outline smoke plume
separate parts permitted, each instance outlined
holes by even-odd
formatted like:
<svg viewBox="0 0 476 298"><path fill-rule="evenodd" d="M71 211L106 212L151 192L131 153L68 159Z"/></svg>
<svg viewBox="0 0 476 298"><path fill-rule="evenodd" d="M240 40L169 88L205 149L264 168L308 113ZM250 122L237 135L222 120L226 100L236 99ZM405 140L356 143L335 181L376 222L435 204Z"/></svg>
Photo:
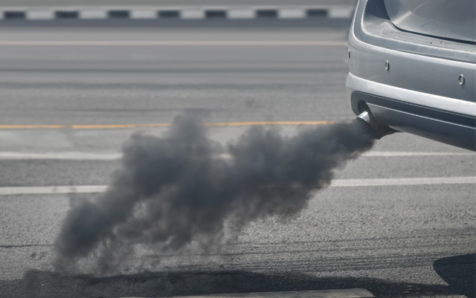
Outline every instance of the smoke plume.
<svg viewBox="0 0 476 298"><path fill-rule="evenodd" d="M107 191L94 201L82 200L73 204L63 223L61 231L55 243L57 254L55 265L57 270L62 271L79 260L93 256L103 265L109 262L115 251L124 246L153 244L160 247L160 251L174 251L182 248L193 241L205 238L212 239L220 236L227 222L232 220L239 230L252 221L269 216L289 217L297 214L305 207L314 192L329 185L333 177L333 171L372 147L374 139L359 121L303 129L291 136L282 135L277 128L253 127L246 131L240 138L224 147L207 138L206 129L195 116L187 114L176 117L169 131L162 137L137 133L124 145L121 169L116 173ZM230 158L217 158L223 151Z"/></svg>

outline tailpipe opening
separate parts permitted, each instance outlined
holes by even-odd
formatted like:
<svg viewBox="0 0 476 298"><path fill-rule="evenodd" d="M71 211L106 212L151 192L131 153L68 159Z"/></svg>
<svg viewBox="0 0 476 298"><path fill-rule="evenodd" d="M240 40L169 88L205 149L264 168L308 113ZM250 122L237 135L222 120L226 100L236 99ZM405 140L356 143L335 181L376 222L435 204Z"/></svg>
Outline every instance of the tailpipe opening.
<svg viewBox="0 0 476 298"><path fill-rule="evenodd" d="M369 111L365 111L360 114L356 118L359 122L364 124L371 134L375 139L380 139L385 136L391 134L395 133L396 131L387 126L380 124L375 118Z"/></svg>

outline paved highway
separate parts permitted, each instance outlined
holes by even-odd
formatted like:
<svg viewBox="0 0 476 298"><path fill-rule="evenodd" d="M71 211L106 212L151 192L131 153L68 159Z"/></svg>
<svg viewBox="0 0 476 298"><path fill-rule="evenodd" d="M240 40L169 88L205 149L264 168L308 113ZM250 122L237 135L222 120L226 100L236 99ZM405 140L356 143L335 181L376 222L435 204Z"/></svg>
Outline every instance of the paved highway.
<svg viewBox="0 0 476 298"><path fill-rule="evenodd" d="M345 28L316 28L303 26L292 28L208 28L63 28L2 28L0 34L0 297L161 296L241 292L365 288L378 297L474 297L475 205L476 187L463 178L476 176L476 159L474 153L404 134L391 135L380 140L371 152L336 172L337 184L315 195L308 207L297 218L284 222L271 218L253 223L220 250L206 253L192 249L175 254L150 253L132 257L123 264L131 272L108 278L85 276L59 276L52 272L52 245L71 201L78 196L94 196L90 194L73 195L55 192L54 187L39 195L37 186L104 186L118 166L117 156L122 143L136 130L161 136L167 128L153 126L169 122L181 111L194 111L211 123L235 123L269 121L291 134L297 129L295 125L285 125L284 121L342 121L354 118L347 101L344 83L348 68ZM222 144L237 138L248 125L209 127L211 137ZM31 194L11 194L11 186L22 192Z"/></svg>

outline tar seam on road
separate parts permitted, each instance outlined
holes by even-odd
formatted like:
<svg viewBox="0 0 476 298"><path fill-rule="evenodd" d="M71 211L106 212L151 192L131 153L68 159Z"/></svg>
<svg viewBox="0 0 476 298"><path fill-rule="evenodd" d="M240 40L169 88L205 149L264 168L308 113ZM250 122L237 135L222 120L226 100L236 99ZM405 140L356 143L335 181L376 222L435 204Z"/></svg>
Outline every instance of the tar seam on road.
<svg viewBox="0 0 476 298"><path fill-rule="evenodd" d="M7 125L0 125L0 130L15 129L63 129L67 128L72 129L113 129L136 128L159 127L168 127L172 125L172 123L151 123L147 124L109 124L77 125ZM334 124L334 121L252 121L248 122L220 122L204 123L203 126L214 127L223 127L246 126L255 126L278 125L284 126L303 125L327 125Z"/></svg>
<svg viewBox="0 0 476 298"><path fill-rule="evenodd" d="M90 41L86 40L82 41L27 41L5 40L0 42L0 46L254 46L258 47L265 46L312 46L347 47L347 41Z"/></svg>
<svg viewBox="0 0 476 298"><path fill-rule="evenodd" d="M365 187L388 186L405 186L428 185L464 184L476 184L476 176L470 177L426 177L404 178L369 179L337 179L332 181L330 187ZM102 193L109 187L106 185L88 185L66 186L62 186L34 186L12 187L0 187L0 196L3 195L49 194L69 194L92 193Z"/></svg>

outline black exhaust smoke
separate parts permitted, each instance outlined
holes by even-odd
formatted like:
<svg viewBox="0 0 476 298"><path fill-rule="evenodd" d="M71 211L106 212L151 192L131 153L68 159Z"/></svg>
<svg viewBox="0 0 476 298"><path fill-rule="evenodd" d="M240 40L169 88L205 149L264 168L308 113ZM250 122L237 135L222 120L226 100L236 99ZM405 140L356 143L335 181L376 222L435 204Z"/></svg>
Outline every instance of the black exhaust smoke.
<svg viewBox="0 0 476 298"><path fill-rule="evenodd" d="M256 219L274 215L284 218L295 216L304 208L314 192L329 185L333 177L333 171L372 147L375 139L367 125L359 120L350 122L304 129L292 136L284 136L275 128L252 127L237 140L225 148L207 138L205 128L194 115L177 116L169 132L163 138L135 133L123 148L122 167L115 175L107 191L94 201L84 200L73 200L73 204L63 223L61 231L55 243L57 254L55 268L61 272L71 272L79 260L93 257L100 273L114 272L116 264L121 261L115 252L125 247L132 247L137 244L153 244L160 252L180 249L195 240L219 238L227 221L232 221L238 230ZM230 158L216 158L224 151L228 152Z"/></svg>

